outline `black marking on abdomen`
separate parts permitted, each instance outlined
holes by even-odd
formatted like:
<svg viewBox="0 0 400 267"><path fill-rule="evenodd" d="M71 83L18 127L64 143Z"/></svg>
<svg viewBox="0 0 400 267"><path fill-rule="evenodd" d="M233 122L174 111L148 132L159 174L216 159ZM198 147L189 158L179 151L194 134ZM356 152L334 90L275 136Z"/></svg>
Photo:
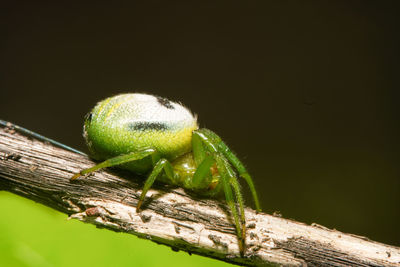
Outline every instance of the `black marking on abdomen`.
<svg viewBox="0 0 400 267"><path fill-rule="evenodd" d="M142 131L153 130L157 131L168 130L169 128L166 124L158 122L132 122L128 124L128 129L131 131Z"/></svg>
<svg viewBox="0 0 400 267"><path fill-rule="evenodd" d="M159 104L167 108L168 109L174 109L174 107L168 99L160 97L156 97Z"/></svg>
<svg viewBox="0 0 400 267"><path fill-rule="evenodd" d="M90 123L92 119L93 114L92 113L92 112L88 113L87 113L84 118L84 120Z"/></svg>

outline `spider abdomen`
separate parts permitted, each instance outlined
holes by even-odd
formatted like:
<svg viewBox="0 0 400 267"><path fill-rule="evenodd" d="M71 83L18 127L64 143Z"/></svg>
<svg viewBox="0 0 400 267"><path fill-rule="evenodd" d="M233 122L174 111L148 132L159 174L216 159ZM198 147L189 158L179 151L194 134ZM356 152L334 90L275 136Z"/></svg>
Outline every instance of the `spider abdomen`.
<svg viewBox="0 0 400 267"><path fill-rule="evenodd" d="M84 125L84 136L92 157L98 160L105 160L115 156L132 152L145 148L155 148L161 155L169 160L173 160L191 150L192 131L198 128L197 119L188 109L179 104L160 97L144 94L130 93L132 94L123 94L108 98L98 103L86 117ZM150 161L146 164L140 163L127 165L128 169L139 172L145 172L152 167Z"/></svg>

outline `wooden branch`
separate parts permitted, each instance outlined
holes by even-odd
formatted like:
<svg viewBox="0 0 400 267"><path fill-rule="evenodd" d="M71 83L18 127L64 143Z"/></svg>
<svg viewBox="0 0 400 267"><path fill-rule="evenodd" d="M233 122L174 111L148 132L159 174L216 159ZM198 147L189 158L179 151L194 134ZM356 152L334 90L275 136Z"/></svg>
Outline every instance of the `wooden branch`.
<svg viewBox="0 0 400 267"><path fill-rule="evenodd" d="M400 248L371 241L366 238L343 233L314 224L310 226L305 224L262 213L257 215L252 209L246 209L247 235L246 241L247 247L244 258L239 256L237 240L234 227L227 208L222 202L215 200L201 199L188 195L184 190L158 185L149 191L141 213L136 213L136 206L143 180L128 172L100 171L86 178L71 183L69 179L73 173L95 164L86 157L22 135L10 124L6 127L0 125L0 188L36 201L67 214L72 218L116 231L125 232L169 246L176 250L182 250L240 265L258 266L263 265L271 266L275 265L298 266L308 265L351 266L400 266Z"/></svg>

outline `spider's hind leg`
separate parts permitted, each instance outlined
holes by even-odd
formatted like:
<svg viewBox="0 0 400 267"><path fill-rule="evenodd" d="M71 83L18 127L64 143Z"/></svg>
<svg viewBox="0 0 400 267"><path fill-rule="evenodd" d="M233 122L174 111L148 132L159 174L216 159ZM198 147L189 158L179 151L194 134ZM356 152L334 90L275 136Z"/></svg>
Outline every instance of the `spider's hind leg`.
<svg viewBox="0 0 400 267"><path fill-rule="evenodd" d="M117 156L104 161L90 168L82 170L78 173L77 173L70 178L71 181L76 179L80 177L81 176L91 173L104 168L111 167L123 164L129 162L139 160L156 153L156 150L151 148L146 148L148 149L145 149Z"/></svg>
<svg viewBox="0 0 400 267"><path fill-rule="evenodd" d="M140 196L139 199L138 203L136 207L136 211L139 212L142 204L145 198L147 192L151 187L156 179L158 177L162 170L164 170L167 177L172 181L174 181L176 177L175 176L172 165L171 164L167 159L161 158L163 159L158 160L154 167L152 171L146 180Z"/></svg>
<svg viewBox="0 0 400 267"><path fill-rule="evenodd" d="M163 169L166 175L171 181L175 181L176 179L171 163L166 159L160 158L159 154L156 149L150 148L145 149L118 156L111 158L100 163L90 168L82 170L71 177L70 180L74 180L83 175L85 175L93 172L107 167L111 167L138 160L142 159L149 156L152 156L154 167L152 171L146 180L136 208L138 212L145 198L147 192L153 184L156 179Z"/></svg>

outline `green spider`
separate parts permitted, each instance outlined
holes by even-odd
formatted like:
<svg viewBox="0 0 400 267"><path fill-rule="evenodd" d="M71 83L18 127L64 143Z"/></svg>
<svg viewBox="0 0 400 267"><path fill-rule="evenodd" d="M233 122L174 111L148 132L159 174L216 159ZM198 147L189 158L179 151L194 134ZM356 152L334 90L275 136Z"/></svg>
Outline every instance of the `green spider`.
<svg viewBox="0 0 400 267"><path fill-rule="evenodd" d="M139 213L147 192L156 179L168 184L180 186L202 196L211 197L216 197L223 192L234 219L238 238L240 255L244 255L246 230L245 222L244 203L236 173L246 181L251 191L257 211L261 210L255 188L251 177L243 165L218 135L207 129L198 127L197 118L188 109L181 105L163 98L145 94L131 93L133 94L123 94L108 98L98 103L85 118L84 127L84 136L92 158L102 162L95 166L81 171L73 176L71 180L103 168L116 166L140 174L146 174L150 172L146 180L136 208ZM237 203L239 207L240 217L237 208Z"/></svg>

